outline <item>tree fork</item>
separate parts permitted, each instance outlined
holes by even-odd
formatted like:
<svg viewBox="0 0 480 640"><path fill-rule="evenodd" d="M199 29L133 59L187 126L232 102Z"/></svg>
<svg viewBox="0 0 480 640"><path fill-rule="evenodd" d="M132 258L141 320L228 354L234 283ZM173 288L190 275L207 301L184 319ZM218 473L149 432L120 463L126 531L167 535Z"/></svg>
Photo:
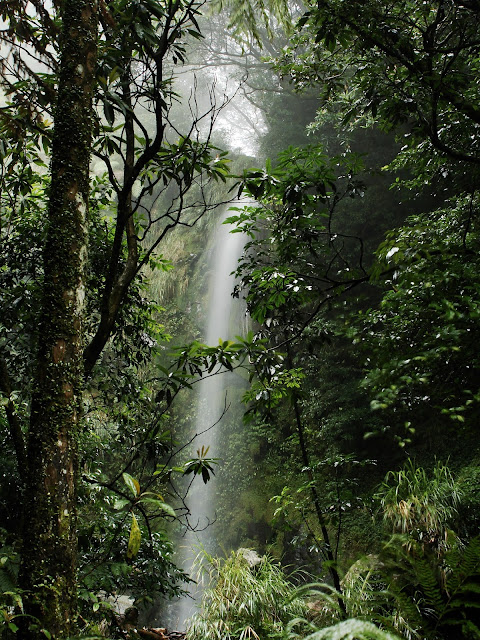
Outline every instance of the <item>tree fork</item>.
<svg viewBox="0 0 480 640"><path fill-rule="evenodd" d="M78 448L77 441L80 420L83 367L85 276L88 240L89 167L93 119L92 101L97 53L97 0L64 0L62 16L63 27L60 43L60 64L51 161L51 187L49 200L46 243L44 249L44 276L36 386L33 395L28 441L23 544L20 583L25 592L25 612L28 616L20 634L24 639L45 638L42 628L58 639L74 634L76 625L76 576L77 556L76 501Z"/></svg>

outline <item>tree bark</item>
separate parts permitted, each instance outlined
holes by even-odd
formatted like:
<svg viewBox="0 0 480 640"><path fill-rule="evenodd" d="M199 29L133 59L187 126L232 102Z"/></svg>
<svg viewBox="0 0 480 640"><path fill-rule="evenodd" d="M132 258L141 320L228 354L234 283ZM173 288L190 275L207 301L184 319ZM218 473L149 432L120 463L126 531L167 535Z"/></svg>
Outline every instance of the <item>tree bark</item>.
<svg viewBox="0 0 480 640"><path fill-rule="evenodd" d="M89 164L93 121L92 100L96 59L97 27L97 0L66 0L63 4L63 26L60 47L60 67L51 162L51 188L49 201L46 244L44 250L44 280L36 386L33 395L28 441L23 544L20 584L25 591L25 613L29 616L21 632L24 638L46 638L41 629L45 629L55 638L67 637L76 631L76 580L77 546L76 520L77 442L81 410L81 398L83 375L83 326L88 233Z"/></svg>

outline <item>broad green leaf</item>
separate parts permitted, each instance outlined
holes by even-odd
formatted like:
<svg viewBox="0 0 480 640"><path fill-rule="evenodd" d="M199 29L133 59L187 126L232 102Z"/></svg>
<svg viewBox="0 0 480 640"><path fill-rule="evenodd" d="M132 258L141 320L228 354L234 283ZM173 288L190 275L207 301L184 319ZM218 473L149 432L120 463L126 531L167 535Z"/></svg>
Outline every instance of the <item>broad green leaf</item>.
<svg viewBox="0 0 480 640"><path fill-rule="evenodd" d="M140 486L138 481L130 475L128 473L124 473L122 474L124 482L127 486L132 492L135 497L137 497L140 493Z"/></svg>
<svg viewBox="0 0 480 640"><path fill-rule="evenodd" d="M165 512L173 517L176 515L174 509L168 504L158 499L150 497L142 497L141 502L150 504L154 505L161 510Z"/></svg>
<svg viewBox="0 0 480 640"><path fill-rule="evenodd" d="M132 514L132 521L129 539L126 557L128 561L133 560L137 555L140 547L141 541L141 531L138 524L137 520L134 514Z"/></svg>
<svg viewBox="0 0 480 640"><path fill-rule="evenodd" d="M126 505L130 504L130 501L126 499L122 498L115 500L114 504L114 508L115 510L119 510L123 509Z"/></svg>

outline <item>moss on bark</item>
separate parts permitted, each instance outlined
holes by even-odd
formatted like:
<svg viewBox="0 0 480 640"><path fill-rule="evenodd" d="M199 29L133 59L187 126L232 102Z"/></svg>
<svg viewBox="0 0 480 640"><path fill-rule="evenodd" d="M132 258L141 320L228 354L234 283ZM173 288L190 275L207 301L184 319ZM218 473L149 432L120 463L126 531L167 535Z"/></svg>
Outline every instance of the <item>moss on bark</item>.
<svg viewBox="0 0 480 640"><path fill-rule="evenodd" d="M44 276L43 303L36 385L33 396L27 455L27 471L21 585L26 591L25 602L26 613L39 620L38 629L22 630L23 637L45 637L40 629L45 627L56 639L74 634L76 619L76 518L77 438L81 412L83 330L85 269L87 258L87 223L89 180L89 163L93 122L92 99L96 58L97 28L97 0L66 0L63 7L63 28L60 48L61 54L51 166L51 188L48 213L48 231L44 254Z"/></svg>

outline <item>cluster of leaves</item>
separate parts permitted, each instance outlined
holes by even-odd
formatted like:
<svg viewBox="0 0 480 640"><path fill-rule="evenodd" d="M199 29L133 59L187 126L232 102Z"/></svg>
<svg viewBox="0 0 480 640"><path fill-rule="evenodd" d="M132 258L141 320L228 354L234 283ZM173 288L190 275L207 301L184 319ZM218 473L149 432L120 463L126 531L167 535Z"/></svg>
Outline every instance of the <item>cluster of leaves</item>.
<svg viewBox="0 0 480 640"><path fill-rule="evenodd" d="M246 233L251 239L247 244L236 274L242 279L237 293L243 288L248 292L246 297L249 310L254 319L269 326L282 316L284 326L290 324L285 320L316 303L318 309L331 298L334 291L346 288L361 280L365 274L362 263L362 247L359 238L349 234L334 216L340 202L345 199L363 195L363 185L356 176L362 166L361 159L353 153L342 157L327 158L320 146L309 146L302 148L289 148L279 155L277 164L274 170L268 162L264 171L253 170L246 174L240 188L259 203L245 207L237 215L229 217L226 222L235 224L237 232Z"/></svg>
<svg viewBox="0 0 480 640"><path fill-rule="evenodd" d="M430 474L422 467L417 467L410 458L399 472L388 472L376 495L385 520L389 521L394 532L408 535L418 543L439 549L448 539L448 531L454 527L462 497L462 491L447 465L437 462Z"/></svg>
<svg viewBox="0 0 480 640"><path fill-rule="evenodd" d="M477 602L480 576L480 546L478 537L462 541L450 528L457 514L459 487L447 466L438 463L430 474L410 461L398 474L388 474L379 492L380 508L385 517L387 538L379 554L361 558L352 565L342 582L342 592L348 613L351 619L317 630L342 615L330 587L323 585L305 588L302 593L313 599L316 618L310 621L292 621L291 638L304 637L304 624L312 632L308 638L368 638L401 637L409 639L438 639L462 637L478 638L480 633ZM403 533L391 534L390 523Z"/></svg>
<svg viewBox="0 0 480 640"><path fill-rule="evenodd" d="M315 625L311 625L310 631L314 630L306 635L299 636L296 631L291 631L288 636L293 640L301 637L307 640L400 640L398 636L382 629L369 621L353 618L349 619L321 629L316 629Z"/></svg>
<svg viewBox="0 0 480 640"><path fill-rule="evenodd" d="M419 2L408 0L389 5L381 5L374 1L363 3L361 7L354 2L327 1L309 6L298 23L298 37L279 64L281 71L290 75L297 86L320 85L326 111L334 105L341 110L343 124L352 123L356 126L360 117L369 123L376 122L390 130L405 122L410 124L403 154L410 156L429 178L450 171L453 163L459 160L478 166L477 136L479 115L477 107L479 87L475 51L479 14L476 4L439 1Z"/></svg>
<svg viewBox="0 0 480 640"><path fill-rule="evenodd" d="M0 632L2 635L15 634L18 630L20 621L24 615L22 593L18 588L17 583L20 564L19 543L6 529L0 528Z"/></svg>
<svg viewBox="0 0 480 640"><path fill-rule="evenodd" d="M294 617L306 614L306 604L302 599L293 597L294 584L285 574L281 567L268 556L257 557L252 561L249 556L256 556L255 552L245 549L240 549L224 559L211 556L205 552L201 558L202 564L200 568L207 576L208 586L203 595L200 610L189 623L188 636L194 640L207 639L243 640L247 638L280 638L288 621Z"/></svg>
<svg viewBox="0 0 480 640"><path fill-rule="evenodd" d="M44 224L46 205L45 193L48 186L48 180L45 175L38 138L20 136L16 144L8 146L8 125L4 123L1 133L6 135L0 147L1 182L0 193L0 234L2 245L2 254L0 258L0 313L2 320L0 327L0 342L1 356L14 382L10 385L16 394L11 398L20 416L25 414L30 389L28 384L18 385L17 380L28 380L31 376L32 359L36 349L36 334L34 329L37 325L40 289L43 272L41 253L45 230Z"/></svg>
<svg viewBox="0 0 480 640"><path fill-rule="evenodd" d="M121 593L129 593L139 606L147 606L160 596L170 598L181 593L180 583L188 578L173 564L173 547L165 532L154 523L164 515L175 519L175 512L171 506L163 501L162 496L154 491L141 491L138 481L129 474L123 473L123 486L108 488L100 482L92 485L92 479L82 487L80 499L80 512L79 549L80 553L79 576L79 596L84 617L89 620L105 615L107 604L102 604L108 596Z"/></svg>
<svg viewBox="0 0 480 640"><path fill-rule="evenodd" d="M398 425L413 421L412 415L435 409L462 423L475 408L478 385L474 345L476 341L477 199L475 190L478 168L478 61L475 54L478 8L470 3L405 0L394 5L330 1L309 4L297 24L297 32L276 66L300 90L307 88L319 92L322 105L311 128L323 132L333 120L343 130L349 125L354 139L362 125L396 131L404 145L389 168L409 171L404 184L414 190L431 189L447 206L428 215L412 218L407 226L390 232L377 254L377 265L370 272L368 255L363 256L366 236L345 240L346 219L340 216L341 226L330 227L328 206L322 219L310 217L303 190L309 185L308 197L315 198L316 183L304 178L317 160L311 149L305 148L308 160L299 162L300 153L291 151L279 162L279 181L267 180L269 170L255 172L246 183L255 198L275 193L266 217L260 207L256 218L270 217L262 224L268 239L243 264L245 286L250 290L250 306L260 322L274 322L279 308L299 309L310 298L310 307L348 292L349 275L358 278L366 273L375 283L386 282L388 290L380 308L369 309L358 323L355 338L367 348L365 387L374 395L374 407L392 407L398 414L388 419ZM318 271L319 257L329 266L328 253L320 254L316 240L321 232L335 250L330 269ZM302 270L297 267L308 239L310 254ZM247 231L258 232L245 215L236 217ZM337 192L327 182L326 193L331 203ZM354 242L359 250L349 253L347 243ZM263 270L254 264L257 258L266 265ZM284 183L286 174L293 178L286 189ZM304 312L303 321L309 324L312 316ZM269 221L277 215L282 225ZM276 322L288 326L285 316ZM311 287L306 296L304 283ZM287 251L278 259L285 245ZM323 277L323 291L318 283Z"/></svg>
<svg viewBox="0 0 480 640"><path fill-rule="evenodd" d="M471 215L477 209L476 197L457 201L454 207L413 219L408 227L390 232L378 251L378 269L393 269L393 278L388 282L390 289L385 295L379 308L366 311L360 325L354 333L354 339L366 348L368 373L364 383L374 395L376 407L385 408L397 405L413 423L415 413L426 408L450 415L454 420L464 423L468 412L474 412L478 402L478 365L475 346L478 341L478 236L476 220Z"/></svg>
<svg viewBox="0 0 480 640"><path fill-rule="evenodd" d="M319 460L313 455L314 461L311 468L304 468L292 477L288 485L284 486L280 494L273 496L270 500L276 505L273 517L275 525L281 523L283 528L292 530L295 534L292 540L293 545L305 544L309 538L311 546L308 551L322 554L324 540L317 533L317 526L314 520L314 511L310 494L311 485L321 487L321 502L322 510L330 528L336 531L335 540L336 556L338 552L345 514L365 509L365 501L358 493L359 478L364 468L371 469L376 463L371 460L356 460L352 454L337 454L333 456L319 456ZM302 529L306 529L309 536L302 540Z"/></svg>
<svg viewBox="0 0 480 640"><path fill-rule="evenodd" d="M143 398L137 399L136 412L119 398L113 411L105 415L99 406L87 413L87 427L82 438L82 482L79 497L80 596L86 613L101 615L105 608L99 605L98 590L108 595L128 592L134 597L137 605L147 606L160 596L169 599L182 593L181 582L188 582L188 577L174 564L172 543L165 532L165 521L180 521L183 525L189 512L184 500L191 483L186 486L181 479L192 474L208 482L214 473L215 459L207 457L208 451L203 448L198 451L198 456L180 465L175 460L186 445L178 445L167 427L168 416L147 387L142 390ZM136 420L145 420L141 427Z"/></svg>

